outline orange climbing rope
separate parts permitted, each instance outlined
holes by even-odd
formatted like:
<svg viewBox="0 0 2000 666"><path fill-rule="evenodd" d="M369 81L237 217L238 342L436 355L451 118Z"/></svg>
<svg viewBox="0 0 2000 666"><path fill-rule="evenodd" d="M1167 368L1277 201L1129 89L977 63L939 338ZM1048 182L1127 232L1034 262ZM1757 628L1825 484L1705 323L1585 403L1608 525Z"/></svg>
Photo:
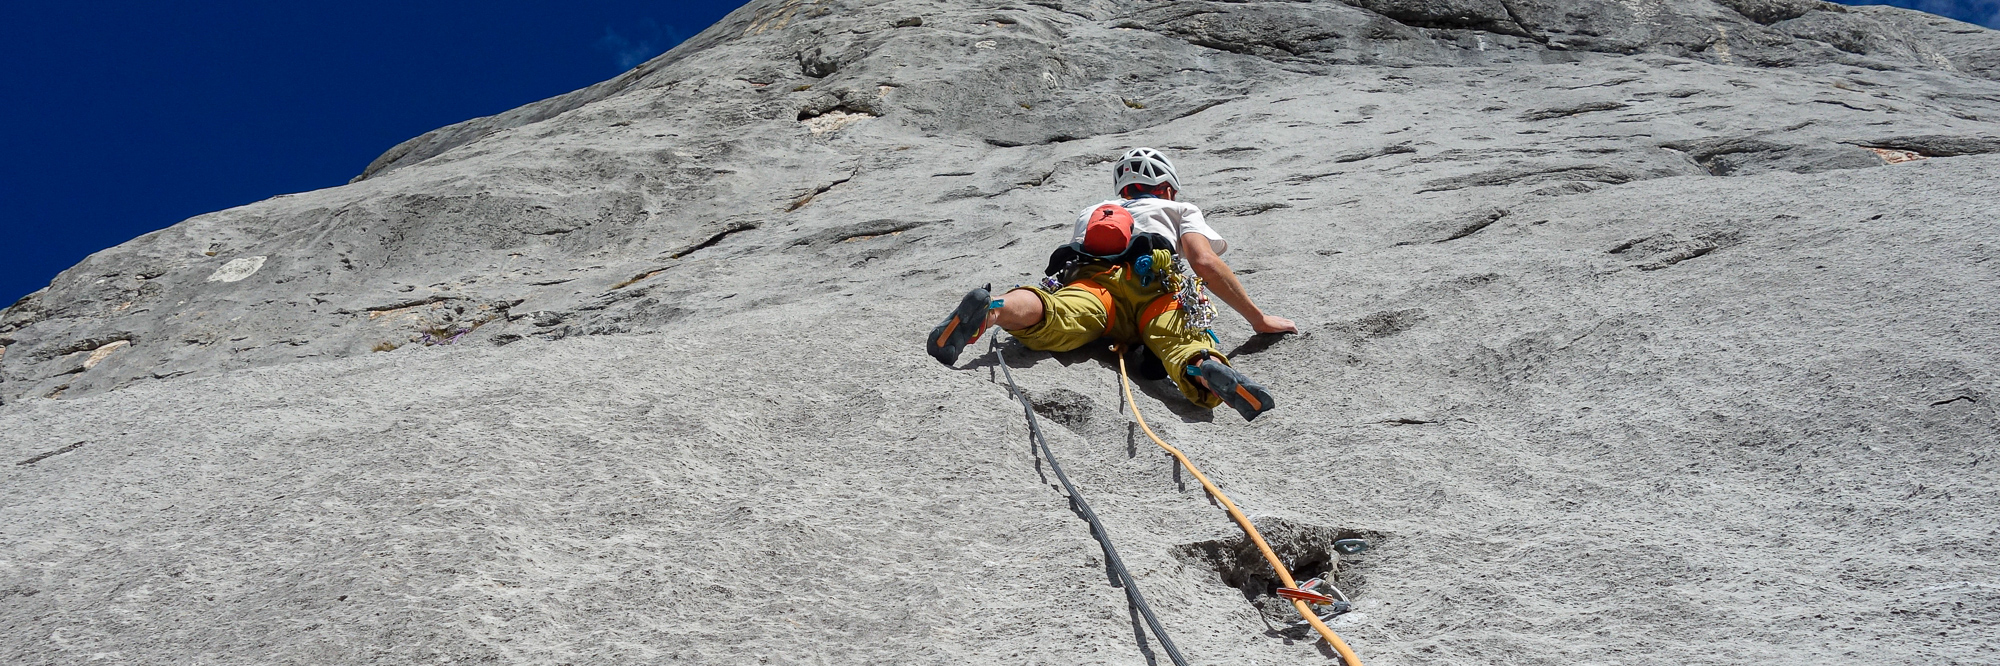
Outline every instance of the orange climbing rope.
<svg viewBox="0 0 2000 666"><path fill-rule="evenodd" d="M1288 569L1241 510L1179 450L1162 440L1146 423L1133 398L1122 346L1118 351L1121 386L1125 402L1138 425L1152 441L1174 458L1198 480L1209 495L1217 500L1226 510L1232 519L1254 543L1274 570L1282 585L1288 589L1299 589ZM1287 597L1299 613L1340 656L1346 666L1363 666L1351 648L1324 623L1304 600Z"/></svg>

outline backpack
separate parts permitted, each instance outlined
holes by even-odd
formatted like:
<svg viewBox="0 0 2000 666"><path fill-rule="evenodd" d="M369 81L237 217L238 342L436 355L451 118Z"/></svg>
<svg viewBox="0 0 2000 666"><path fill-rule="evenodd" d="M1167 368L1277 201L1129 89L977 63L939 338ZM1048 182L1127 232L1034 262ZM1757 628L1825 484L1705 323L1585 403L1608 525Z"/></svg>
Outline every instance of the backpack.
<svg viewBox="0 0 2000 666"><path fill-rule="evenodd" d="M1151 232L1133 234L1134 221L1129 211L1121 204L1107 204L1099 206L1091 211L1082 242L1065 243L1053 252L1043 274L1057 277L1058 282L1067 282L1070 269L1085 264L1126 264L1159 248L1177 253L1171 241L1165 237Z"/></svg>
<svg viewBox="0 0 2000 666"><path fill-rule="evenodd" d="M1122 253L1132 242L1134 220L1129 211L1123 205L1107 203L1099 206L1090 212L1080 249L1087 254L1103 257L1114 256Z"/></svg>

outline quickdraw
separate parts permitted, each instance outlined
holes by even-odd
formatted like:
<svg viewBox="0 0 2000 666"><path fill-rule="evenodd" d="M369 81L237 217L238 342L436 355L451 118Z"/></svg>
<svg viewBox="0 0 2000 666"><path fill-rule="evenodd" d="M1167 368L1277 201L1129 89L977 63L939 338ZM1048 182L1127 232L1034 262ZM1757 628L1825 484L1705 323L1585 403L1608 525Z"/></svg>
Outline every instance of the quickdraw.
<svg viewBox="0 0 2000 666"><path fill-rule="evenodd" d="M1142 286L1150 286L1153 281L1159 279L1166 290L1174 293L1175 298L1184 314L1184 324L1189 330L1208 331L1212 330L1217 310L1206 294L1204 282L1186 262L1184 258L1165 250L1156 250L1148 256L1142 256L1134 262L1134 269L1140 277Z"/></svg>
<svg viewBox="0 0 2000 666"><path fill-rule="evenodd" d="M1333 605L1341 602L1333 597L1313 590L1323 582L1321 578L1315 578L1299 584L1296 589L1288 588L1278 588L1275 593L1283 598L1302 601L1317 605Z"/></svg>
<svg viewBox="0 0 2000 666"><path fill-rule="evenodd" d="M1325 581L1319 578L1314 578L1298 585L1296 589L1280 588L1275 592L1279 597L1296 602L1304 602L1312 607L1317 614L1317 620L1324 624L1343 614L1352 610L1352 605L1336 587L1329 585L1325 588L1339 599L1321 593L1315 590ZM1291 623L1290 627L1296 631L1308 630L1312 623L1304 619ZM1345 541L1358 541L1350 539Z"/></svg>
<svg viewBox="0 0 2000 666"><path fill-rule="evenodd" d="M1210 331L1213 327L1217 310L1208 297L1202 279L1192 271L1183 258L1176 256L1173 263L1174 271L1168 276L1166 284L1167 288L1174 291L1176 299L1181 305L1187 327L1192 330Z"/></svg>

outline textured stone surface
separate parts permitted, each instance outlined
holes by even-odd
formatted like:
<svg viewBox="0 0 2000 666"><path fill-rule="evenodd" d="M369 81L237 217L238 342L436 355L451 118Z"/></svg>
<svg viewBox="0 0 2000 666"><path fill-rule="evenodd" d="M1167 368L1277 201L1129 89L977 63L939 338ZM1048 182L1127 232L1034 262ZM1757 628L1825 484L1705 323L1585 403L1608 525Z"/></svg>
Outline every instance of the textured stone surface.
<svg viewBox="0 0 2000 666"><path fill-rule="evenodd" d="M1257 340L1230 314L1218 332L1240 366L1272 387L1282 406L1254 424L1189 408L1168 386L1142 386L1141 409L1303 555L1327 535L1367 534L1379 547L1343 561L1336 581L1359 605L1338 627L1372 664L1478 662L1976 663L1996 659L1994 432L1996 170L2000 159L2000 34L1901 10L1788 1L1140 3L754 2L678 49L600 86L433 132L389 151L352 184L205 215L94 255L0 315L0 454L0 594L0 655L19 663L522 662L1139 663L1132 622L1086 531L1029 456L1021 417L981 347L957 370L936 366L917 341L967 287L1030 281L1078 208L1105 197L1107 161L1132 144L1166 149L1232 249L1227 257L1260 302L1306 334ZM1325 660L1265 623L1266 596L1232 587L1231 526L1122 424L1108 351L1011 353L1056 445L1176 638L1197 664Z"/></svg>

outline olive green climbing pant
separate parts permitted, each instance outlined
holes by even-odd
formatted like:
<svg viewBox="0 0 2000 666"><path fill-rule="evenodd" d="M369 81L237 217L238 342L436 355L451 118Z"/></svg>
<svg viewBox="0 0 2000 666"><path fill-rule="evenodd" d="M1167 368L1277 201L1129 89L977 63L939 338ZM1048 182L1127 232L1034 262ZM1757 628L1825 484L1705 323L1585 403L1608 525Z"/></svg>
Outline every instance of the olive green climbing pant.
<svg viewBox="0 0 2000 666"><path fill-rule="evenodd" d="M1143 287L1128 266L1081 269L1078 279L1053 292L1032 286L1016 287L1037 294L1045 308L1042 320L1024 329L1007 331L1030 349L1055 352L1070 351L1103 337L1126 343L1142 343L1160 359L1182 394L1191 402L1206 409L1220 404L1220 399L1187 376L1186 367L1205 351L1227 364L1227 359L1217 350L1211 337L1205 331L1188 329L1178 302L1159 282Z"/></svg>

